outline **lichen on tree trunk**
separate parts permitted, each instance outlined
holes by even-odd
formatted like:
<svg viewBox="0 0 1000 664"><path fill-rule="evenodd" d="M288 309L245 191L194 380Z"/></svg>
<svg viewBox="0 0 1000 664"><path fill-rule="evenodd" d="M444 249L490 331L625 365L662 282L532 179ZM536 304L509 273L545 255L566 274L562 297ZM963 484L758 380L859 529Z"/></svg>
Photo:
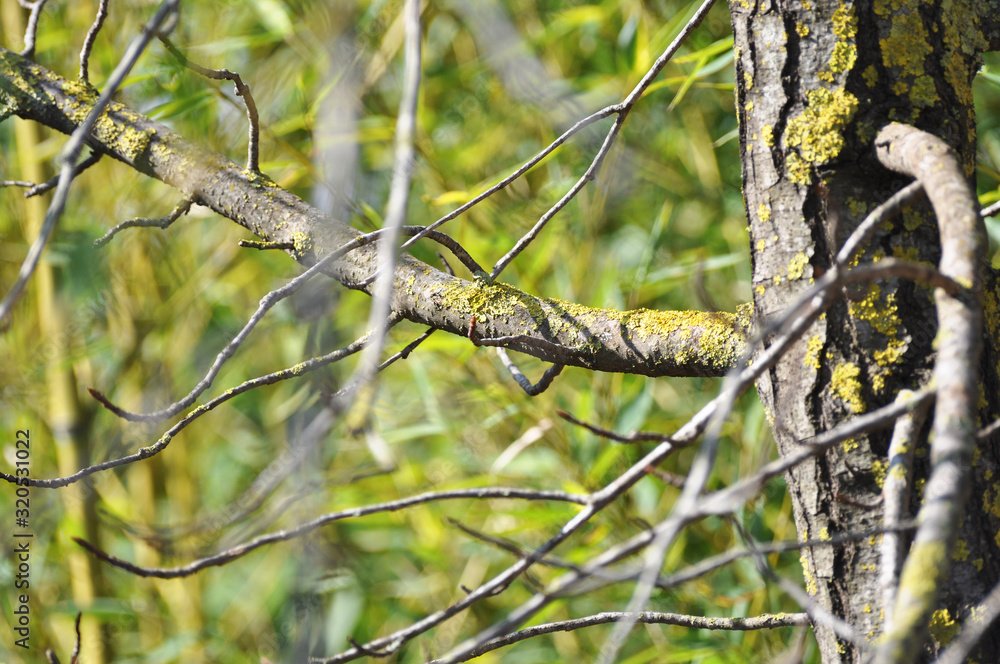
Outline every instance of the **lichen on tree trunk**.
<svg viewBox="0 0 1000 664"><path fill-rule="evenodd" d="M745 200L750 231L755 315L759 321L779 315L827 268L846 237L871 210L908 182L879 166L871 144L880 128L893 121L911 124L944 139L957 152L970 179L974 175L975 123L971 84L982 52L995 45L996 3L917 3L904 0L850 3L825 0L792 4L735 0L730 3L735 36L737 94ZM900 390L927 385L934 360L933 343L937 328L931 288L908 281L891 279L849 288L757 385L782 455L835 423L892 401ZM856 439L795 470L787 477L800 538L821 538L881 526L879 497L885 473L889 431ZM882 630L883 607L878 588L879 556L876 540L845 547L808 550L801 556L806 586L820 604L846 620L874 645ZM955 625L1000 577L997 560L998 511L985 504L970 505L952 578L930 631L929 653L939 649L955 631ZM881 227L857 260L864 264L891 257L937 264L941 256L938 233L930 207L921 202ZM817 625L816 632L824 662L860 661L862 650ZM988 479L997 472L997 452L983 449L974 462L974 502L998 493ZM998 416L994 338L987 343L982 409L983 420ZM1000 637L983 642L979 661L1000 660ZM918 450L918 472L926 471L926 439ZM983 265L987 286L987 319L994 274ZM918 491L910 512L915 514L920 498Z"/></svg>

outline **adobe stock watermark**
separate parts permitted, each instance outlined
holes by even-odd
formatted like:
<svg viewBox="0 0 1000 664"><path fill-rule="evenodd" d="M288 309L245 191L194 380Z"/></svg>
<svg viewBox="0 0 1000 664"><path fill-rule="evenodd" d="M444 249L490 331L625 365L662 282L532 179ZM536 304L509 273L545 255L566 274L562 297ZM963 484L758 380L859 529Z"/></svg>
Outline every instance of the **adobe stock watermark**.
<svg viewBox="0 0 1000 664"><path fill-rule="evenodd" d="M14 540L13 553L13 567L15 571L11 596L13 611L11 624L15 636L14 645L25 649L29 649L30 629L30 557L33 534L30 530L30 489L27 485L30 469L31 442L29 429L19 429L15 431L14 452L15 475L18 479L15 489L14 513L10 531Z"/></svg>

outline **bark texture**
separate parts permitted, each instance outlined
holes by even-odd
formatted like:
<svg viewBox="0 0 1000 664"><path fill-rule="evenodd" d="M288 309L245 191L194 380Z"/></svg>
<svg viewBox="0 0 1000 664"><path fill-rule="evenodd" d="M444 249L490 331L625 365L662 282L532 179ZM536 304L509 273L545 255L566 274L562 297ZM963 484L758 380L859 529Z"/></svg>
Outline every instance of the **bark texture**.
<svg viewBox="0 0 1000 664"><path fill-rule="evenodd" d="M840 245L867 213L910 180L879 166L872 146L877 132L893 121L914 125L944 140L958 154L967 177L974 176L975 124L971 85L982 52L995 45L995 2L757 2L738 0L730 3L734 25L744 187L751 237L755 317L761 320L781 314L789 302L832 264ZM779 363L758 382L758 391L768 411L780 453L788 454L804 441L840 421L892 401L901 389L914 389L930 382L937 325L932 290L922 284L893 279L850 288ZM800 538L820 538L881 525L882 513L879 501L889 440L889 432L856 439L793 471L788 478ZM955 566L929 630L928 655L942 647L1000 575L996 535L1000 513L982 501L984 494L995 496L996 450L984 448L973 459L973 491L953 557ZM807 589L824 606L844 618L874 646L883 628L877 541L842 548L806 551L802 559ZM929 206L921 202L881 228L857 260L868 264L886 257L940 264L939 233ZM824 662L860 662L863 650L817 625L817 636ZM997 413L995 352L988 347L980 407L984 421ZM979 662L1000 659L1000 640L995 636L983 643ZM918 450L918 471L927 476L926 426ZM909 514L917 514L922 485L919 479ZM992 270L979 266L988 291L994 283Z"/></svg>
<svg viewBox="0 0 1000 664"><path fill-rule="evenodd" d="M508 285L486 279L465 280L453 277L405 254L398 259L391 309L406 319L465 336L474 317L479 338L508 338L504 345L551 362L603 371L635 373L650 376L723 376L744 349L747 317L723 312L633 310L621 312L533 296ZM261 174L250 171L114 101L98 120L88 145L178 189L185 196L249 230L263 240L290 246L286 253L307 267L331 252L357 239L362 234L342 221L327 216ZM98 95L95 88L65 78L0 47L0 118L13 114L68 134L84 122ZM348 287L371 293L374 285L365 283L377 267L376 245L368 243L329 263L326 273Z"/></svg>

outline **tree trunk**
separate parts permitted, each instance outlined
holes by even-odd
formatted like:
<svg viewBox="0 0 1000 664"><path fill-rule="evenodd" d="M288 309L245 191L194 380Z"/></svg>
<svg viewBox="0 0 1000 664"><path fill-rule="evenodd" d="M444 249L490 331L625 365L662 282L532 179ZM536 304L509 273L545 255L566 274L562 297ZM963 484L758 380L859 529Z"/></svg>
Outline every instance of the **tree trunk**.
<svg viewBox="0 0 1000 664"><path fill-rule="evenodd" d="M944 139L958 155L971 182L975 171L975 121L971 84L982 52L996 46L996 3L831 2L773 3L736 0L730 3L735 36L737 94L745 199L750 229L755 319L759 322L781 314L831 265L844 240L871 210L909 182L907 178L881 168L873 150L873 138L889 122L907 123ZM937 327L932 288L912 281L890 279L850 287L758 384L781 455L844 419L891 402L899 391L929 384ZM787 478L800 538L824 538L851 531L878 528L882 522L881 487L886 474L890 431L856 439L792 471ZM1000 467L997 450L982 447L972 461L972 494L952 556L954 566L931 624L928 654L938 651L957 630L957 625L1000 577L1000 559L997 555L1000 495L990 480ZM823 607L842 617L874 645L883 629L885 610L879 586L878 539L844 547L805 550L802 561L807 589ZM860 264L888 257L938 264L941 254L939 235L930 206L921 201L881 227L859 256ZM996 378L997 300L993 270L983 266L989 336L982 373L981 421L988 424L1000 411ZM862 650L819 624L815 629L824 662L860 661ZM1000 634L984 639L977 661L1000 661ZM917 450L917 478L926 478L928 425L924 427ZM919 508L922 479L917 479L910 515Z"/></svg>

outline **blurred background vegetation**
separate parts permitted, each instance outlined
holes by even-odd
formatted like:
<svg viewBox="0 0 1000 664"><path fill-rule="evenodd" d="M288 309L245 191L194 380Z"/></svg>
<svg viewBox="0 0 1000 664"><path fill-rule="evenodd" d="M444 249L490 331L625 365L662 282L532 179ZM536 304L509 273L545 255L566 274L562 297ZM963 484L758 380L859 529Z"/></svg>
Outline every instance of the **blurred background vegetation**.
<svg viewBox="0 0 1000 664"><path fill-rule="evenodd" d="M438 489L494 485L587 491L599 488L644 454L643 447L612 444L557 418L557 408L614 431L672 431L715 395L717 379L652 379L566 369L545 394L531 399L518 388L490 349L473 347L466 339L437 334L382 375L373 431L360 437L338 428L302 460L295 457L302 430L320 408L320 395L340 388L354 362L242 395L187 428L159 457L60 491L32 489L32 652L14 648L10 628L14 566L11 537L0 541L0 662L37 662L47 646L69 661L75 612L84 610L84 653L90 662L301 662L398 629L452 602L514 561L512 555L467 535L449 520L529 548L544 541L577 511L573 506L512 501L452 501L339 523L184 580L154 581L96 564L69 539L78 535L142 565L175 565L323 513ZM125 423L95 405L84 390L92 386L129 410L152 411L187 393L267 292L301 271L286 255L238 248L246 231L197 207L167 230L126 230L101 250L92 242L120 220L165 215L178 201L178 193L106 158L75 181L69 207L9 331L0 339L4 471L13 467L14 430L31 429L33 476L51 477L149 445L169 426ZM600 307L727 310L749 300L750 264L741 194L729 14L720 2L633 112L600 175L501 276L531 293ZM578 119L626 95L695 9L696 3L660 1L433 0L422 8L424 48L416 165L408 224L428 224L505 176ZM184 4L172 41L198 64L238 71L253 91L262 121L261 169L282 186L364 230L379 226L392 169L394 125L402 81L400 1L231 0ZM220 375L206 398L250 378L345 345L364 332L369 298L323 281L274 309ZM122 101L240 163L246 150L246 115L230 84L200 79L154 43L118 95ZM607 120L576 138L515 184L444 227L483 265L492 265L584 171L611 121ZM765 662L798 639L796 629L734 634L642 625L634 630L620 662ZM652 598L650 609L711 616L745 616L798 608L765 583L748 560ZM667 515L679 489L650 476L556 552L573 563L584 560ZM410 643L388 661L423 662L498 620L557 572L540 567L504 592ZM51 1L40 18L37 61L71 79L97 3ZM11 119L0 126L0 179L47 180L66 137ZM713 484L721 487L774 454L759 402L749 394L728 423ZM0 189L0 280L9 288L43 215L45 202ZM482 657L483 662L591 661L610 626L537 638ZM982 201L997 200L1000 165L1000 70L995 59L979 78ZM91 79L99 88L157 2L115 1L91 58ZM673 570L740 543L731 523L710 519L688 529L669 553L664 569ZM760 540L795 538L790 508L779 481L739 517ZM551 605L534 623L624 608L633 587L622 584ZM19 51L25 13L15 0L0 0L4 46ZM391 332L390 353L423 331L405 322ZM801 577L796 554L771 559L785 576ZM13 518L12 491L0 490L1 532ZM683 476L692 453L680 452L663 469ZM440 268L433 246L417 246L414 254ZM546 367L520 357L522 370L535 379Z"/></svg>

